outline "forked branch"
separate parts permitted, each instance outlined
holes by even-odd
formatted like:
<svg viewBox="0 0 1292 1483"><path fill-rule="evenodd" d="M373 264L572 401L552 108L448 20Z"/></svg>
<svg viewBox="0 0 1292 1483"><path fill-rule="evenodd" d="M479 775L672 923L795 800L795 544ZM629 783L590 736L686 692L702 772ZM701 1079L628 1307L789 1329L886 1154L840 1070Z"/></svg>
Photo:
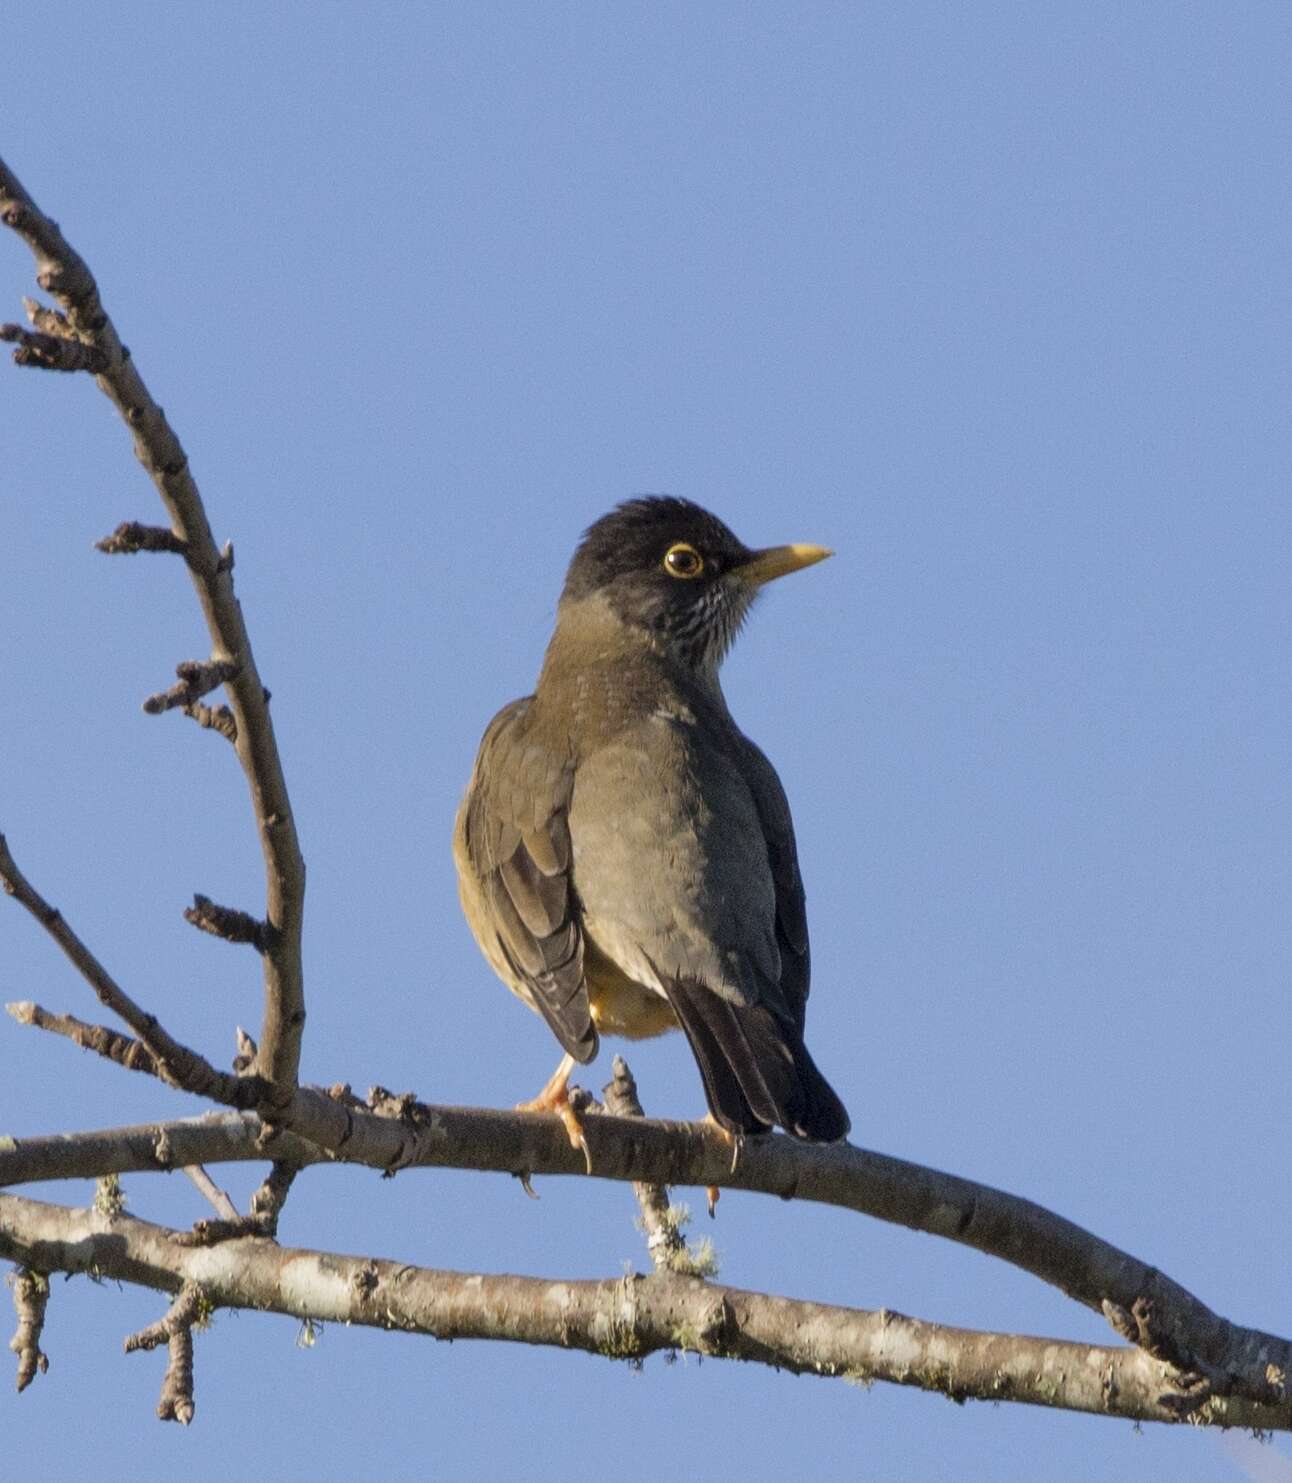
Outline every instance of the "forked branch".
<svg viewBox="0 0 1292 1483"><path fill-rule="evenodd" d="M21 363L91 371L130 429L138 457L158 491L171 522L171 533L192 577L211 638L213 663L237 667L225 682L232 716L223 733L236 737L235 746L248 784L266 867L266 917L272 943L263 956L265 1003L258 1069L270 1084L270 1103L288 1101L296 1081L305 1015L301 947L305 871L265 692L234 590L231 553L217 549L184 449L143 380L103 306L92 273L52 221L39 208L7 165L0 159L0 220L27 243L35 257L37 282L58 300L62 313L35 306L29 313L37 329L9 328ZM167 543L151 538L132 547L125 536L112 550L159 549ZM127 525L127 536L145 528Z"/></svg>

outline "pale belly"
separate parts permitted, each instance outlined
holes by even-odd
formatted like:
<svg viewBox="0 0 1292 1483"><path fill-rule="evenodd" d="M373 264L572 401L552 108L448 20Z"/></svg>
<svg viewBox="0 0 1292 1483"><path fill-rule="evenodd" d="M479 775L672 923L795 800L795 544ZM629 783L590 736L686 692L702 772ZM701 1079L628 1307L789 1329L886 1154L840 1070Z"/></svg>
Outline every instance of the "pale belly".
<svg viewBox="0 0 1292 1483"><path fill-rule="evenodd" d="M652 1038L678 1027L677 1019L666 997L659 991L636 982L626 975L585 936L585 981L588 987L591 1016L600 1032L632 1039Z"/></svg>

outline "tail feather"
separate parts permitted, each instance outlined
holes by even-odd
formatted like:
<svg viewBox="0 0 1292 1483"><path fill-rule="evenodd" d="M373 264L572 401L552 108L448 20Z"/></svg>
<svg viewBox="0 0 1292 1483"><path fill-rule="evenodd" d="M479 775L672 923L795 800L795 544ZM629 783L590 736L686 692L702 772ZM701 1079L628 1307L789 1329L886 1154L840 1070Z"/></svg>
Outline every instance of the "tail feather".
<svg viewBox="0 0 1292 1483"><path fill-rule="evenodd" d="M783 1020L763 1005L741 1006L731 1002L696 980L677 980L668 984L669 998L699 1064L711 1112L720 1124L732 1132L760 1133L777 1124L797 1138L831 1143L847 1136L851 1123L843 1104L813 1062L798 1027Z"/></svg>
<svg viewBox="0 0 1292 1483"><path fill-rule="evenodd" d="M765 1117L756 1114L727 1054L709 1023L693 1011L691 1005L680 996L672 1001L700 1069L710 1111L719 1124L731 1132L749 1134L768 1133L776 1120L775 1109L765 1103Z"/></svg>

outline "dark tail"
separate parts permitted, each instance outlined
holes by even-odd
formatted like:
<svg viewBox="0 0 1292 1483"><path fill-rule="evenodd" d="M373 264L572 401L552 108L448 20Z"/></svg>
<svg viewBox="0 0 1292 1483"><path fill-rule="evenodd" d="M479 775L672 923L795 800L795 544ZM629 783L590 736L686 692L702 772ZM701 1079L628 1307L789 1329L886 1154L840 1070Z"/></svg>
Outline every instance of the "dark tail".
<svg viewBox="0 0 1292 1483"><path fill-rule="evenodd" d="M758 1134L777 1124L799 1139L833 1143L846 1137L851 1126L847 1111L810 1056L799 1030L762 1006L739 1006L694 979L668 983L668 996L699 1064L711 1113L720 1125L732 1132Z"/></svg>

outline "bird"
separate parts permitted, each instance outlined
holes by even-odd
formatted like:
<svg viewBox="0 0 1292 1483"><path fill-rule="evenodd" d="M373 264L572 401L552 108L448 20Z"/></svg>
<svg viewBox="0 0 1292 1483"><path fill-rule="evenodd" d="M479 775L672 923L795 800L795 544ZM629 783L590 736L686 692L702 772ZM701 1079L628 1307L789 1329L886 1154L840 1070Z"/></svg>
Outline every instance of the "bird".
<svg viewBox="0 0 1292 1483"><path fill-rule="evenodd" d="M592 1164L568 1087L574 1066L594 1059L602 1033L637 1040L680 1028L694 1053L712 1121L732 1140L780 1127L797 1139L829 1144L848 1136L849 1116L803 1041L811 959L803 888L789 803L774 767L731 717L719 680L721 664L763 585L834 554L823 546L797 544L751 550L715 515L685 498L654 494L624 501L586 529L569 565L535 692L504 706L487 726L454 827L454 855L464 916L486 960L508 988L546 1021L565 1054L539 1095L519 1107L557 1113Z"/></svg>

